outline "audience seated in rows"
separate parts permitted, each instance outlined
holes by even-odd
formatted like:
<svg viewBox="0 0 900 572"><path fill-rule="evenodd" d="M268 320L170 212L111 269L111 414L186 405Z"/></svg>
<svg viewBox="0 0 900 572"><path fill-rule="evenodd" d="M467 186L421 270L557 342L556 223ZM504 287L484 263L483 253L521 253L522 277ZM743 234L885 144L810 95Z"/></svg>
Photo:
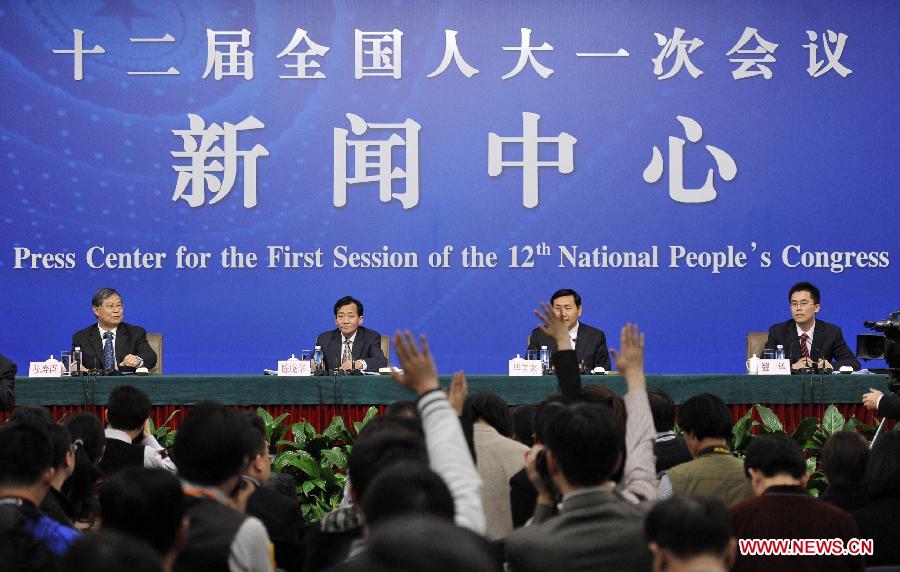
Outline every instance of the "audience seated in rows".
<svg viewBox="0 0 900 572"><path fill-rule="evenodd" d="M743 463L732 454L727 445L732 433L731 414L722 399L709 393L703 393L690 398L680 407L679 420L685 443L694 459L688 462L677 465L666 471L660 481L659 498L668 498L674 494L702 496L716 498L729 505L752 497L753 493L743 467Z"/></svg>
<svg viewBox="0 0 900 572"><path fill-rule="evenodd" d="M105 477L97 466L105 450L106 441L102 424L96 416L88 412L82 412L67 417L63 423L69 430L72 438L75 464L72 476L63 484L62 492L72 505L76 528L91 528L100 510L96 494Z"/></svg>
<svg viewBox="0 0 900 572"><path fill-rule="evenodd" d="M74 528L74 520L75 514L73 505L62 492L63 485L70 478L74 471L75 463L71 434L68 428L54 422L46 426L51 443L52 453L51 463L53 471L48 492L40 506L40 511L62 525Z"/></svg>
<svg viewBox="0 0 900 572"><path fill-rule="evenodd" d="M799 445L786 434L774 434L755 437L747 447L744 463L755 497L730 506L734 534L739 539L841 539L845 542L859 536L855 522L848 513L832 505L812 497L805 487L809 478L804 457ZM765 556L743 555L739 553L733 570L738 572L807 571L847 571L864 569L862 556L794 556L772 555Z"/></svg>

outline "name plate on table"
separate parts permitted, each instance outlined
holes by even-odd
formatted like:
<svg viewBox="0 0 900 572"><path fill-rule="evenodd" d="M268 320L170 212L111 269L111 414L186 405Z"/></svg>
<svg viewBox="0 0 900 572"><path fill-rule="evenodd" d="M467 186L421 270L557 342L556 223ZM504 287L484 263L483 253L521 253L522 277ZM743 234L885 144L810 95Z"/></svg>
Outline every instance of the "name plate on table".
<svg viewBox="0 0 900 572"><path fill-rule="evenodd" d="M791 362L787 359L760 359L758 363L757 375L791 375Z"/></svg>
<svg viewBox="0 0 900 572"><path fill-rule="evenodd" d="M542 368L542 362L539 360L527 360L520 358L509 360L509 376L539 376L543 375Z"/></svg>
<svg viewBox="0 0 900 572"><path fill-rule="evenodd" d="M29 377L34 378L49 378L62 377L63 372L62 363L54 359L53 359L42 362L30 362L29 371Z"/></svg>
<svg viewBox="0 0 900 572"><path fill-rule="evenodd" d="M311 376L311 369L310 362L306 360L290 359L288 360L278 361L277 376Z"/></svg>

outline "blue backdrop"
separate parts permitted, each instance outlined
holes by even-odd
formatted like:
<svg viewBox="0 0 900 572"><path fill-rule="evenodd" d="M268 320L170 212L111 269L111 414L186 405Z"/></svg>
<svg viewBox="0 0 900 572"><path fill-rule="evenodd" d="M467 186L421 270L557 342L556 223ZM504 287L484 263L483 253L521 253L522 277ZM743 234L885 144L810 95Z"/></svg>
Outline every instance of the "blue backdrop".
<svg viewBox="0 0 900 572"><path fill-rule="evenodd" d="M897 232L900 115L897 111L900 13L893 2L751 2L384 2L112 1L54 2L0 3L0 173L0 278L4 323L0 351L23 365L67 347L74 331L91 323L90 297L99 287L113 286L123 293L128 321L165 334L166 372L255 372L311 345L316 334L333 326L332 303L348 293L365 301L366 325L387 334L400 327L429 333L441 371L502 372L537 322L530 310L559 287L573 287L584 297L584 322L605 330L615 346L620 325L635 320L648 333L648 369L655 372L742 371L745 333L788 318L787 289L798 280L811 280L823 290L821 317L842 326L852 348L865 319L882 319L898 305ZM378 183L348 184L346 206L334 207L335 128L350 130L349 112L372 124L418 123L419 203L407 210L400 201L380 202ZM269 155L256 160L257 206L244 207L244 167L238 158L234 187L220 202L194 207L174 194L186 142L172 131L189 129L188 113L220 126L256 117L265 127L239 133L240 152L261 145ZM541 167L538 206L523 207L523 169L506 165L498 176L489 176L489 134L522 138L524 112L540 114L540 137L574 136L572 173ZM387 32L402 31L400 77L356 77L355 31ZM254 77L203 77L208 64L207 31L247 31ZM671 199L669 136L687 139L677 116L690 117L702 126L702 140L684 143L684 187L698 189L712 168L716 199L688 205ZM658 247L657 268L574 268L561 262L559 245L635 252ZM770 78L733 79L734 59L766 55L729 54L748 26L776 45ZM419 268L333 268L336 246L359 252L408 251L419 253ZM284 79L296 57L279 57L299 27L328 53L306 58L319 64L325 79ZM165 252L161 269L90 268L85 254L96 245L108 252ZM708 268L670 267L672 245L694 252L740 251L747 254L745 267ZM298 251L322 250L322 268L267 268L267 246L286 246ZM445 55L446 30L456 30L460 54L479 73L468 79L456 65L429 79ZM531 64L505 81L519 59L523 28L530 28L535 58L554 73L543 79ZM223 269L218 252L229 246L260 256L257 268ZM529 268L510 268L510 249L545 243L551 248ZM498 253L495 268L463 268L460 252L469 245ZM176 269L177 247L213 253L206 269ZM683 53L703 75L693 78L687 65L668 79L658 79L677 66L679 50L668 42L677 28L684 29ZM809 73L811 44L823 71L840 35L847 34L838 65L815 78ZM106 53L83 55L83 79L75 81L75 55L52 51L73 49L78 28L86 51L100 44ZM32 268L22 251L60 254L63 268ZM706 144L725 151L737 164L737 176L727 182ZM655 146L660 150L665 172L653 184L643 180ZM448 268L430 268L427 254L453 245ZM542 142L539 160L556 163L560 145ZM528 155L522 145L506 144L504 161L520 161ZM390 153L396 167L408 170L405 148L399 145ZM577 52L616 52L622 47L628 57L578 57ZM173 66L179 75L128 75L127 71L165 71ZM133 42L170 34L175 42ZM654 75L654 58L673 47ZM880 253L863 259L842 252ZM377 139L371 131L348 139ZM396 63L396 50L381 63Z"/></svg>

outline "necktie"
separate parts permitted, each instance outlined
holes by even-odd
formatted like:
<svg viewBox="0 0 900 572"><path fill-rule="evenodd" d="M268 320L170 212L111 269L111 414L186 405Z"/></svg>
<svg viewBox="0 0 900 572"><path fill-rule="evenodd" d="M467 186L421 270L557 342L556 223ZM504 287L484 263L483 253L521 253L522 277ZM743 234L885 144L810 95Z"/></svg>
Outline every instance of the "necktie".
<svg viewBox="0 0 900 572"><path fill-rule="evenodd" d="M113 332L105 332L104 335L105 340L104 349L104 359L103 368L106 370L110 370L115 369L115 365L113 337Z"/></svg>
<svg viewBox="0 0 900 572"><path fill-rule="evenodd" d="M803 333L800 337L800 342L801 358L809 358L809 351L807 346L807 342L809 339L808 333Z"/></svg>
<svg viewBox="0 0 900 572"><path fill-rule="evenodd" d="M344 346L342 355L341 360L341 364L346 363L352 361L351 341L347 338L344 342Z"/></svg>

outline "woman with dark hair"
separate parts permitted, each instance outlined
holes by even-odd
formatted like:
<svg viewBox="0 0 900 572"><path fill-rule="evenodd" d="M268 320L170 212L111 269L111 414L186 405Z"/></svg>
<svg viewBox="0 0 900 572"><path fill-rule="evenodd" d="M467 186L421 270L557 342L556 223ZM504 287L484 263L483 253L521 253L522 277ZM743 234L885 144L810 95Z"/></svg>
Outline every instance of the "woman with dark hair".
<svg viewBox="0 0 900 572"><path fill-rule="evenodd" d="M823 471L828 479L829 487L820 499L849 512L859 509L865 504L866 499L863 480L869 455L869 445L862 435L854 431L843 430L835 433L829 437L823 448L821 458L823 465Z"/></svg>
<svg viewBox="0 0 900 572"><path fill-rule="evenodd" d="M74 508L76 529L92 528L95 518L99 513L99 503L97 499L97 491L103 479L103 475L97 466L105 448L105 438L103 425L93 413L83 412L67 418L63 423L71 433L75 457L75 467L72 476L63 484L62 492Z"/></svg>
<svg viewBox="0 0 900 572"><path fill-rule="evenodd" d="M864 479L867 498L867 504L853 513L859 529L859 538L874 539L874 555L866 557L866 566L900 565L900 542L898 542L897 517L900 512L900 432L886 432L879 435L871 451Z"/></svg>

